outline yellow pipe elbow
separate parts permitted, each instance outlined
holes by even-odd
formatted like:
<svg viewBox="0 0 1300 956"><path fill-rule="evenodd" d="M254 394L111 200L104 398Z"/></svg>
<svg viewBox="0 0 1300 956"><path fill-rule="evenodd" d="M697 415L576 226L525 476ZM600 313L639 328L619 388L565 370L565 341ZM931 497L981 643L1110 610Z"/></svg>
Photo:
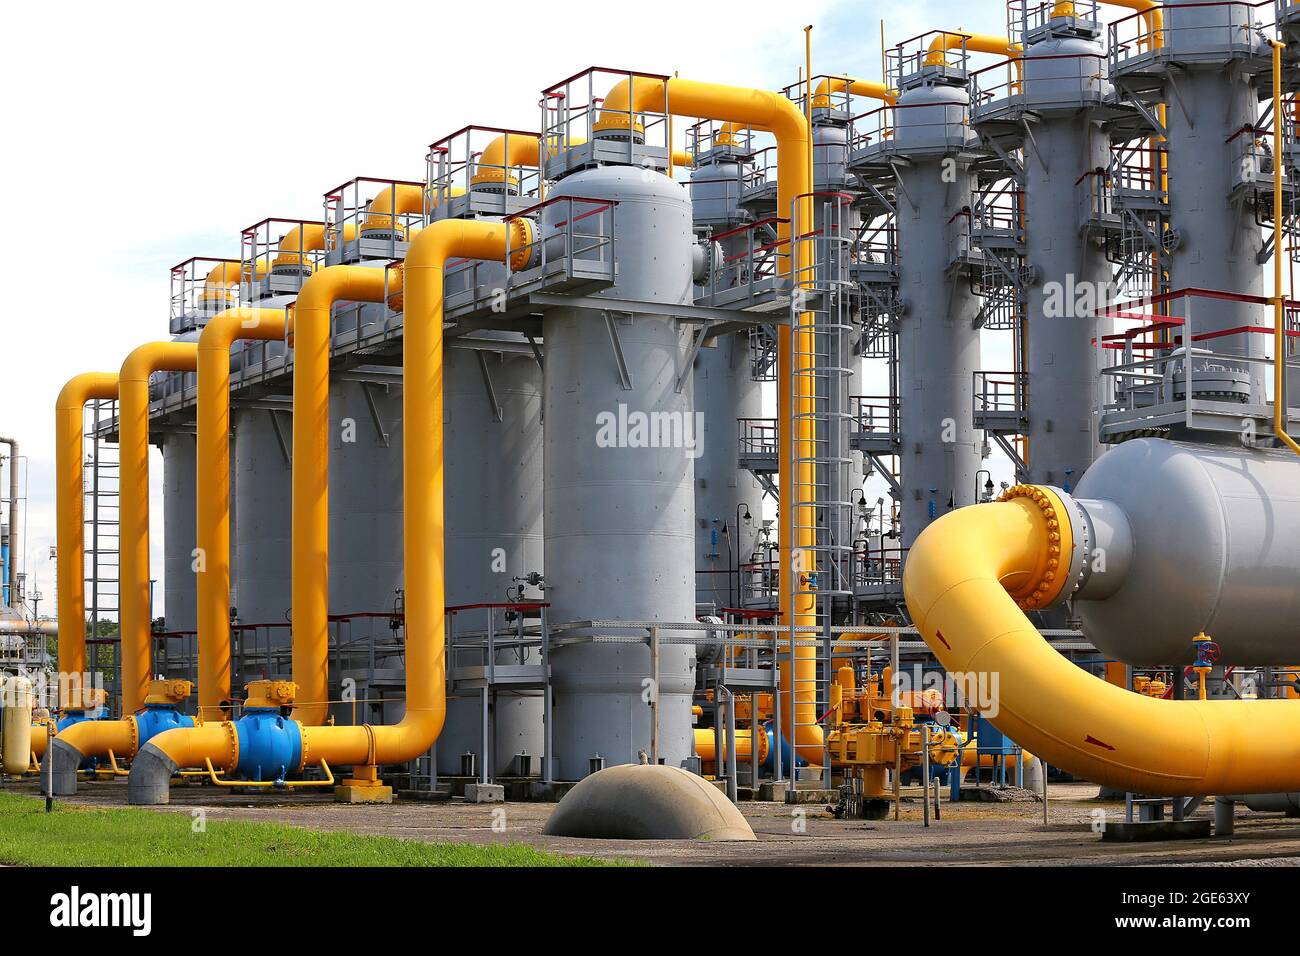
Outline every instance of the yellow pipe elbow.
<svg viewBox="0 0 1300 956"><path fill-rule="evenodd" d="M66 728L57 736L61 742L74 748L83 757L105 757L111 752L118 756L130 757L136 753L139 739L137 722L132 715L119 720L93 720L81 721Z"/></svg>
<svg viewBox="0 0 1300 956"><path fill-rule="evenodd" d="M241 280L242 266L240 262L228 262L221 262L209 272L206 278L202 298L205 302L230 302L233 297L232 293L238 286Z"/></svg>
<svg viewBox="0 0 1300 956"><path fill-rule="evenodd" d="M278 244L278 252L272 263L272 267L290 265L312 265L306 253L323 249L325 245L325 225L321 223L306 223L294 227L283 235Z"/></svg>
<svg viewBox="0 0 1300 956"><path fill-rule="evenodd" d="M283 340L286 323L284 309L239 308L226 310L211 318L204 328L197 343L196 488L196 545L198 550L196 572L198 647L198 713L201 719L220 720L229 716L231 691L230 593L231 585L230 528L230 349L236 340Z"/></svg>
<svg viewBox="0 0 1300 956"><path fill-rule="evenodd" d="M1023 83L1023 61L1018 58L1022 52L1021 46L1007 38L990 35L942 32L931 42L924 62L926 66L943 66L947 61L946 52L951 49L963 47L970 51L987 53L1006 57L1014 61L1017 84Z"/></svg>
<svg viewBox="0 0 1300 956"><path fill-rule="evenodd" d="M1048 645L1021 609L1050 605L1061 593L1075 542L1065 506L1052 488L1020 486L1001 502L967 507L945 515L918 536L904 570L904 595L915 623L936 656L960 682L984 681L990 699L980 707L1004 733L1042 758L1088 780L1127 791L1174 796L1291 791L1300 789L1300 713L1289 700L1165 701L1129 692L1084 672Z"/></svg>
<svg viewBox="0 0 1300 956"><path fill-rule="evenodd" d="M367 206L367 215L360 228L361 231L380 229L389 229L400 232L405 230L404 222L399 217L422 213L424 208L424 187L404 183L400 183L384 188L374 196ZM352 235L344 238L351 239Z"/></svg>
<svg viewBox="0 0 1300 956"><path fill-rule="evenodd" d="M303 726L303 759L328 761L332 765L373 765L406 762L426 752L437 739L445 720L445 659L443 387L442 365L444 268L450 258L506 261L514 224L447 219L428 225L411 244L403 268L404 307L403 422L404 554L406 598L406 662L407 684L405 713L399 724L382 726ZM299 429L295 418L295 461L300 460L297 448ZM295 677L297 681L297 622L295 617ZM296 589L302 573L295 563L294 576ZM301 605L295 595L295 616Z"/></svg>
<svg viewBox="0 0 1300 956"><path fill-rule="evenodd" d="M154 736L148 743L145 752L154 747L172 761L177 768L190 768L203 767L209 759L215 767L222 770L233 770L238 764L239 746L235 723L227 721L211 721L191 727L170 729Z"/></svg>
<svg viewBox="0 0 1300 956"><path fill-rule="evenodd" d="M292 553L292 633L293 679L299 686L299 701L294 712L294 718L308 725L324 723L328 710L328 514L329 394L332 306L341 301L382 303L385 295L385 269L338 265L319 270L305 282L293 309L293 446L291 547ZM412 588L408 572L407 589Z"/></svg>
<svg viewBox="0 0 1300 956"><path fill-rule="evenodd" d="M813 102L814 108L829 108L831 104L831 96L846 90L854 95L877 99L894 106L897 99L897 93L882 82L871 81L848 77L823 78L814 91Z"/></svg>
<svg viewBox="0 0 1300 956"><path fill-rule="evenodd" d="M85 566L83 481L84 405L91 400L116 399L118 394L118 377L116 373L89 372L72 377L62 388L56 402L56 571L58 618L58 667L63 675L85 674L87 665L85 639L86 624L84 582ZM64 709L81 702L63 702ZM80 705L70 709L83 709Z"/></svg>
<svg viewBox="0 0 1300 956"><path fill-rule="evenodd" d="M695 752L703 764L716 765L717 758L714 729L710 728L696 728L694 732ZM736 755L738 764L753 761L752 734L750 730L736 729ZM763 763L767 760L769 748L767 733L760 731L758 735L758 763ZM723 754L725 759L725 736L723 742Z"/></svg>
<svg viewBox="0 0 1300 956"><path fill-rule="evenodd" d="M135 348L123 362L118 376L119 410L119 621L121 657L121 693L123 713L133 713L143 707L151 677L150 522L149 493L149 384L152 373L166 371L195 371L197 364L197 344L182 342L150 342Z"/></svg>

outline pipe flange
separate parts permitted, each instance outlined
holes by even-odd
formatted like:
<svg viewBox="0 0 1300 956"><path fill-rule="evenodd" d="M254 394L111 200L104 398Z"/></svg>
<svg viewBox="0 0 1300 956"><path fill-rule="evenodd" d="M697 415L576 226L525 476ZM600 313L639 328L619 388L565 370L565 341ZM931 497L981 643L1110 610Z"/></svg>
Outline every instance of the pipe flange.
<svg viewBox="0 0 1300 956"><path fill-rule="evenodd" d="M1011 594L1022 611L1048 608L1057 602L1070 579L1069 564L1072 558L1073 546L1072 523L1065 505L1055 489L1046 486L1028 485L1017 485L1005 491L999 500L1004 502L1019 498L1025 499L1037 506L1046 522L1047 538L1037 566L1026 584ZM1068 563L1065 569L1061 567L1063 559Z"/></svg>

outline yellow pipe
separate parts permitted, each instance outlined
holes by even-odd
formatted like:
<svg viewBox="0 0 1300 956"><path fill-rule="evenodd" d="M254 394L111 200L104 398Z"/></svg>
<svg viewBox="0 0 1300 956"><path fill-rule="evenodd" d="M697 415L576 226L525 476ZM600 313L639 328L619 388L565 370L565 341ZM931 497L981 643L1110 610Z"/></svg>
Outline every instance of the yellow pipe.
<svg viewBox="0 0 1300 956"><path fill-rule="evenodd" d="M122 720L85 720L67 727L57 736L59 742L75 749L79 757L95 757L106 756L110 751L127 756L132 756L137 752L139 736L137 722L132 714L128 713ZM55 768L60 763L56 759Z"/></svg>
<svg viewBox="0 0 1300 956"><path fill-rule="evenodd" d="M58 663L60 672L67 679L86 673L86 627L84 582L85 566L83 479L84 435L84 406L90 400L118 398L118 374L90 372L75 376L65 384L56 401L56 569L58 616ZM64 709L85 709L82 701L64 701Z"/></svg>
<svg viewBox="0 0 1300 956"><path fill-rule="evenodd" d="M1282 52L1285 45L1272 39L1272 60L1274 144L1273 180L1274 204L1274 248L1273 253L1274 275L1274 377L1273 430L1277 437L1288 447L1300 455L1300 445L1287 432L1289 399L1285 395L1285 381L1287 346L1285 331L1285 298L1283 290L1283 267L1282 262L1284 213L1282 183L1283 128L1282 85Z"/></svg>
<svg viewBox="0 0 1300 956"><path fill-rule="evenodd" d="M300 692L293 717L306 724L323 724L328 710L328 514L329 392L332 306L339 301L383 303L385 290L385 269L339 265L318 270L304 284L294 306L293 330L292 539L292 593L291 597L293 678ZM405 325L406 348L409 352L410 322ZM412 583L408 570L406 586L409 604Z"/></svg>
<svg viewBox="0 0 1300 956"><path fill-rule="evenodd" d="M960 32L942 32L930 43L924 63L928 66L937 66L946 64L946 51L956 48L964 48L969 51L989 53L1013 59L1022 52L1022 47L1008 38L981 34L967 34ZM1019 79L1022 64L1016 59L1017 74Z"/></svg>
<svg viewBox="0 0 1300 956"><path fill-rule="evenodd" d="M1001 502L971 506L948 513L922 532L913 546L904 571L904 592L913 619L929 646L949 672L978 678L998 675L997 713L991 715L1000 730L1049 762L1086 779L1121 790L1156 795L1203 795L1300 790L1300 710L1284 699L1257 700L1163 701L1128 692L1080 670L1046 643L1022 610L1049 606L1060 597L1073 550L1087 542L1075 542L1064 504L1051 488L1018 485Z"/></svg>
<svg viewBox="0 0 1300 956"><path fill-rule="evenodd" d="M326 761L335 766L361 767L408 761L426 752L437 739L445 719L443 391L442 359L444 267L451 258L506 261L508 249L524 246L532 236L523 219L507 223L446 219L425 227L411 244L404 265L403 431L404 547L406 598L406 712L398 725L307 726L300 722L303 760ZM314 275L313 280L333 274L332 288L316 285L306 314L299 299L299 344L295 350L295 503L294 534L299 534L298 504L308 504L304 517L322 533L324 493L300 503L299 470L305 473L301 490L324 489L328 471L326 427L313 442L320 409L328 407L328 291L359 302L374 288L359 272L377 276L382 295L382 270L333 266ZM237 736L232 722L199 727L200 733L171 729L149 742L176 767L213 765L227 771L238 764ZM325 561L318 578L304 582L320 589L315 602L324 610L328 539L321 534L319 552L307 548L308 542L295 541L294 582L294 675L299 678L299 585L317 569L297 561L299 543L309 552L313 562ZM302 332L318 329L323 321L326 331L324 349L304 347L321 336ZM316 637L323 653L326 634L322 628Z"/></svg>
<svg viewBox="0 0 1300 956"><path fill-rule="evenodd" d="M404 231L405 227L398 217L424 212L424 187L402 183L383 188L367 205L367 215L361 226L361 230L387 228L397 231Z"/></svg>
<svg viewBox="0 0 1300 956"><path fill-rule="evenodd" d="M204 289L201 297L204 302L230 302L236 297L232 295L232 290L236 289L241 281L242 263L235 261L226 261L220 263L211 270L206 277Z"/></svg>
<svg viewBox="0 0 1300 956"><path fill-rule="evenodd" d="M122 714L132 714L143 707L152 675L151 646L149 463L149 387L151 374L162 371L195 371L197 366L197 344L182 342L149 342L134 349L123 362L118 377L119 403L119 542L121 686Z"/></svg>
<svg viewBox="0 0 1300 956"><path fill-rule="evenodd" d="M813 108L829 108L831 104L831 96L846 90L851 94L880 100L891 106L896 104L897 93L882 82L871 81L847 77L835 77L833 78L823 78L816 87L813 98Z"/></svg>
<svg viewBox="0 0 1300 956"><path fill-rule="evenodd" d="M235 308L223 311L210 319L198 340L196 468L196 543L199 559L196 576L198 647L199 719L220 720L229 715L231 691L230 595L231 581L230 537L230 348L236 340L283 340L286 322L284 309Z"/></svg>
<svg viewBox="0 0 1300 956"><path fill-rule="evenodd" d="M595 128L626 128L628 115L670 108L674 114L731 123L772 132L777 142L778 170L778 213L788 213L806 229L811 229L812 215L811 136L809 122L798 106L780 93L673 78L668 80L639 77L621 81L610 90ZM815 455L809 370L814 353L807 315L802 315L797 341L789 325L778 326L778 382L794 384L793 403L788 388L778 387L779 475L780 605L783 623L812 628L816 626L815 603L810 594L800 594L792 607L788 586L794 575L795 554L807 555L815 545L815 519L807 505L796 508L793 502L809 500L815 479L811 458ZM781 667L782 733L792 741L796 754L813 766L822 764L822 729L816 722L816 660L813 646L792 647L793 667ZM812 260L805 243L791 241L790 221L778 221L778 238L788 254L781 258L781 275L803 282ZM793 443L788 429L797 427ZM794 495L796 483L803 492Z"/></svg>
<svg viewBox="0 0 1300 956"><path fill-rule="evenodd" d="M694 734L695 752L703 764L716 766L716 751L714 730L710 728L696 728ZM742 764L752 761L751 730L736 729L736 745L737 763ZM766 761L769 749L767 733L760 731L758 735L759 745L759 753L758 760L760 764ZM725 735L723 743L725 758Z"/></svg>
<svg viewBox="0 0 1300 956"><path fill-rule="evenodd" d="M473 185L505 182L510 168L539 168L542 159L540 137L531 134L511 133L500 135L491 141L477 160L475 171L470 181ZM694 155L686 150L674 149L670 152L673 165L690 166L694 160ZM570 148L581 145L586 141L576 138L568 142ZM556 154L558 148L553 146L548 151L548 157ZM517 185L517 178L509 177L510 185Z"/></svg>
<svg viewBox="0 0 1300 956"><path fill-rule="evenodd" d="M325 225L321 223L304 223L293 227L282 236L278 244L278 252L272 266L299 265L312 266L305 253L325 248Z"/></svg>

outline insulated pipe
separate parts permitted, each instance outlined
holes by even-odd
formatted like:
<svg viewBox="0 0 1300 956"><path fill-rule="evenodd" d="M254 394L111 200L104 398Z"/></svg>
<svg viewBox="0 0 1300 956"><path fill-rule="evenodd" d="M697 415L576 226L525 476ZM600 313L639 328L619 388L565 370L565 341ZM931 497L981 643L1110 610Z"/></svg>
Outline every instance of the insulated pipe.
<svg viewBox="0 0 1300 956"><path fill-rule="evenodd" d="M118 377L116 373L90 373L76 375L65 384L56 401L56 568L58 615L58 667L65 680L78 679L86 672L85 562L83 480L84 406L88 401L118 399ZM78 701L74 707L64 709L83 710L83 702Z"/></svg>
<svg viewBox="0 0 1300 956"><path fill-rule="evenodd" d="M618 82L606 97L597 127L624 128L629 114L667 109L674 115L699 117L769 131L776 137L778 161L778 212L789 211L792 217L778 216L778 245L791 246L791 220L811 230L812 206L811 134L809 121L798 106L780 93L673 78L668 80L639 77ZM814 486L815 424L813 417L812 335L806 315L801 318L796 342L789 325L778 326L779 536L780 607L784 623L811 628L816 626L815 602L810 594L793 595L788 586L794 575L795 555L809 554L816 544L813 508L799 503L810 499ZM816 648L799 645L792 648L793 668L781 667L782 733L788 741L792 736L796 754L810 765L822 765L824 736L816 718ZM793 243L791 254L780 258L782 275L804 277L813 263L805 243ZM794 397L785 386L793 381ZM797 430L791 441L791 426Z"/></svg>
<svg viewBox="0 0 1300 956"><path fill-rule="evenodd" d="M407 686L404 717L397 725L299 726L301 762L327 761L331 766L372 766L409 761L428 751L441 732L446 712L445 653L443 418L442 360L444 267L452 257L506 262L509 248L524 248L533 237L524 219L503 223L451 219L438 221L421 231L411 245L404 265L403 430L404 541ZM208 759L217 769L232 770L239 764L238 735L234 722L224 722L190 730L172 730L158 735L142 749L131 770L128 798L132 804L166 803L170 775L181 766L200 766ZM329 459L308 441L295 412L295 461L312 470L314 483L326 481ZM355 300L365 289L337 270L375 274L380 270L333 266L316 276L336 272L335 290ZM323 396L328 409L328 340L326 336L324 391L315 372L301 380L303 387L315 383L311 403L301 409L316 414ZM295 404L299 401L300 361L315 357L316 349L295 350ZM299 299L299 330L319 324L320 303L305 315ZM323 551L318 600L324 608L326 555ZM297 597L295 593L295 681L298 675ZM308 570L294 561L295 590ZM329 309L323 306L327 329Z"/></svg>
<svg viewBox="0 0 1300 956"><path fill-rule="evenodd" d="M164 371L185 372L197 369L197 344L190 342L149 342L133 350L122 363L118 378L119 402L119 563L121 679L121 713L128 716L143 707L152 674L151 659L150 527L149 488L149 415L151 374Z"/></svg>
<svg viewBox="0 0 1300 956"><path fill-rule="evenodd" d="M836 93L847 91L852 94L880 100L891 106L896 104L897 93L882 82L865 80L848 77L823 78L816 87L813 97L812 108L828 108L832 105L830 97Z"/></svg>
<svg viewBox="0 0 1300 956"><path fill-rule="evenodd" d="M1047 761L1081 777L1121 790L1161 796L1191 796L1300 790L1300 709L1284 699L1165 701L1134 694L1092 676L1054 651L1021 610L1049 606L1058 599L1072 575L1062 570L1088 542L1077 542L1062 497L1047 486L1016 486L1000 502L967 507L944 515L921 533L904 568L904 594L915 624L936 656L957 679L971 683L997 676L993 718L1000 730Z"/></svg>
<svg viewBox="0 0 1300 956"><path fill-rule="evenodd" d="M236 340L283 340L286 322L284 309L237 308L224 311L209 319L198 339L196 467L196 559L198 654L198 714L201 719L221 720L229 716L231 691L230 591L231 587L230 524L230 349Z"/></svg>
<svg viewBox="0 0 1300 956"><path fill-rule="evenodd" d="M9 554L7 571L8 605L14 608L19 606L17 582L19 557L19 515L18 511L19 489L18 466L19 444L16 439L9 437L0 437L0 444L6 444L10 447L9 464Z"/></svg>

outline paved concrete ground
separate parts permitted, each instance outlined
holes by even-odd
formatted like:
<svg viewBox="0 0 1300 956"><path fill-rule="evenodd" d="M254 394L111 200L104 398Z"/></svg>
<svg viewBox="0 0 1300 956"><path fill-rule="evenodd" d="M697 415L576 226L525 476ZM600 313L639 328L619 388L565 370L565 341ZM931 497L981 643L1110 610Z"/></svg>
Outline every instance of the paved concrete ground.
<svg viewBox="0 0 1300 956"><path fill-rule="evenodd" d="M1041 802L943 804L943 820L923 829L920 803L904 805L901 819L875 822L836 820L820 805L791 808L777 803L741 803L741 807L759 839L754 843L583 840L543 836L541 830L555 803L467 804L459 800L432 802L401 800L390 806L339 805L326 795L236 795L194 785L174 786L171 806L148 812L189 812L202 807L212 820L237 819L283 823L324 830L341 830L432 842L526 842L555 852L631 859L666 865L937 865L1197 864L1300 865L1300 820L1239 810L1235 837L1163 843L1105 844L1092 829L1095 812L1102 811L1112 819L1123 819L1123 802L1098 802L1096 785L1072 784L1052 786L1048 825L1043 825ZM93 805L125 805L124 782L88 783L71 802ZM6 791L36 792L35 782L6 785Z"/></svg>

